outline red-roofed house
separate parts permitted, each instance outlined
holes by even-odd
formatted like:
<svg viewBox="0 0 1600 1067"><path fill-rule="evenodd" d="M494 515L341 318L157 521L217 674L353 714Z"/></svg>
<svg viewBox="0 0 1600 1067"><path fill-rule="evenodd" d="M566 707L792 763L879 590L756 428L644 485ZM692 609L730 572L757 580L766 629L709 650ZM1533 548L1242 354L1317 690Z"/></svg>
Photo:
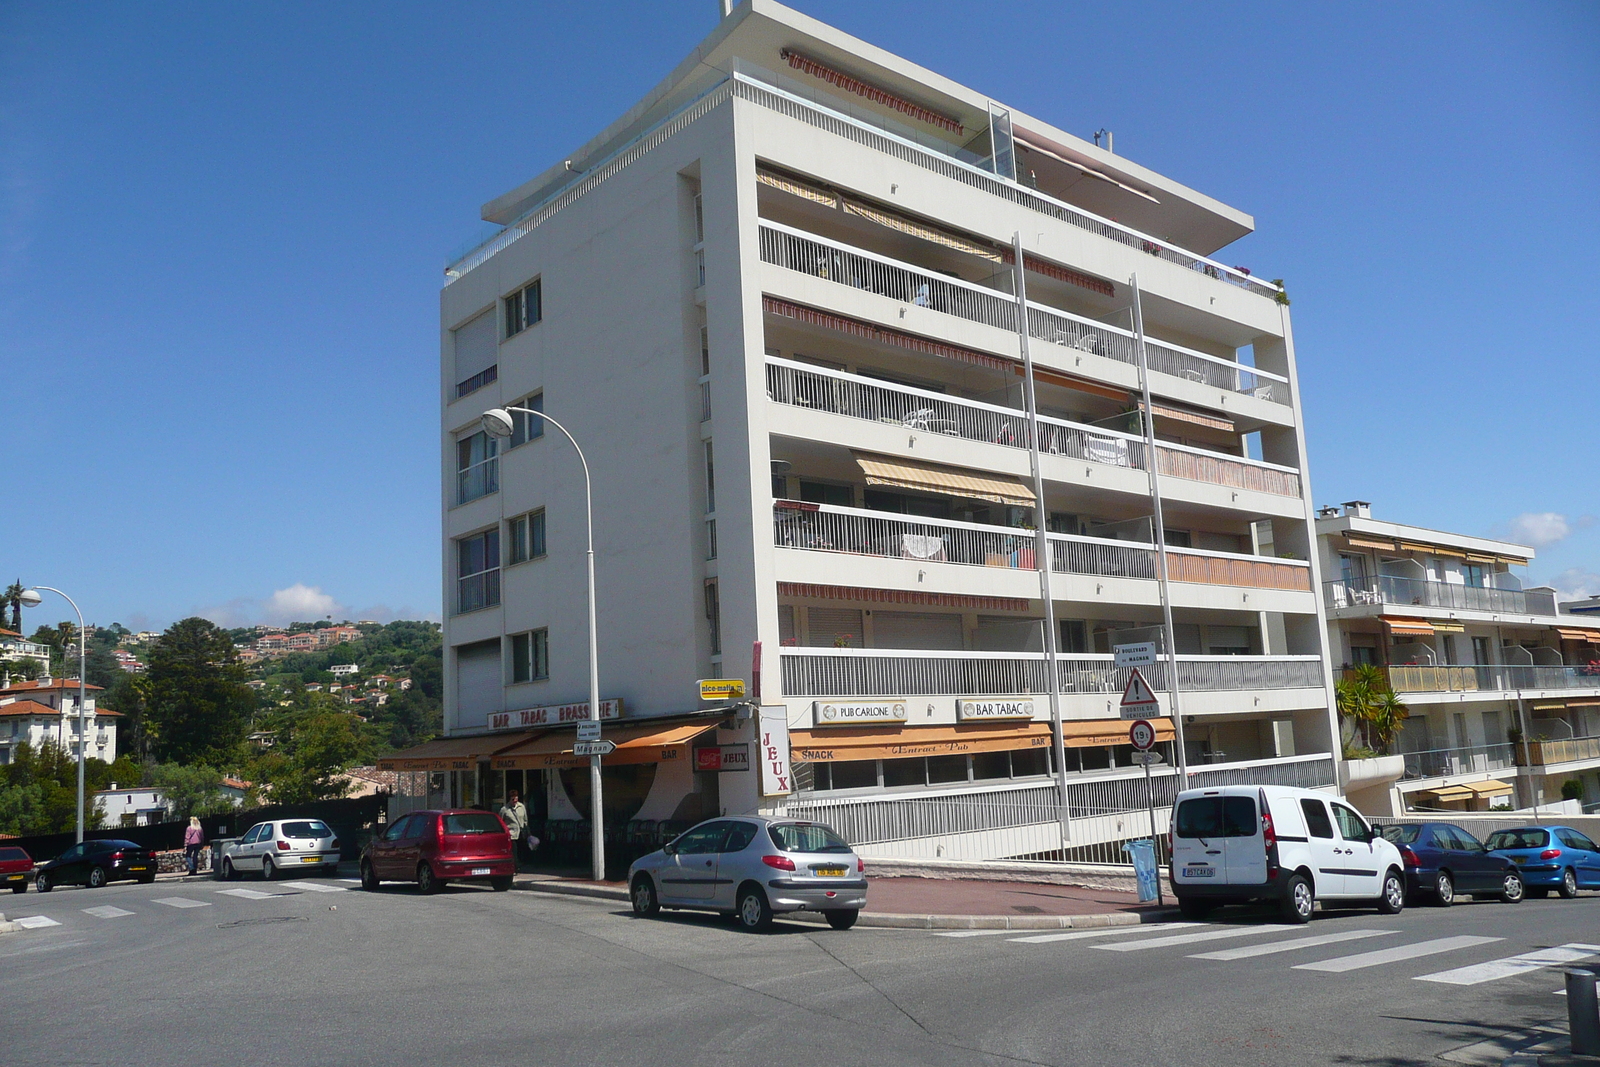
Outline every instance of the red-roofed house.
<svg viewBox="0 0 1600 1067"><path fill-rule="evenodd" d="M50 667L50 659L49 646L24 639L20 633L0 627L0 660L8 660L15 661L25 659L32 659L38 662L41 670L48 671Z"/></svg>
<svg viewBox="0 0 1600 1067"><path fill-rule="evenodd" d="M77 680L45 678L34 681L19 681L0 689L0 764L9 764L17 745L26 742L36 748L48 741L76 758L79 743L77 706L79 686ZM121 714L109 709L95 709L95 695L102 687L85 686L85 717L89 718L86 756L112 762L116 757L116 720Z"/></svg>

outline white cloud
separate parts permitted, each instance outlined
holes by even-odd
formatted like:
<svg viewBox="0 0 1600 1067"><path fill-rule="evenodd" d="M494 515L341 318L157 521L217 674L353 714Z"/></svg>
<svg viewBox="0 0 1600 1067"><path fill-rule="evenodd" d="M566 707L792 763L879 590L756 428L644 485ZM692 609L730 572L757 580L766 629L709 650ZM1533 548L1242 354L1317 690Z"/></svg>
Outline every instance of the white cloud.
<svg viewBox="0 0 1600 1067"><path fill-rule="evenodd" d="M1529 512L1518 515L1509 522L1508 527L1510 539L1514 542L1540 548L1562 541L1577 530L1587 528L1596 522L1595 516L1584 516L1570 520L1563 514L1552 512Z"/></svg>
<svg viewBox="0 0 1600 1067"><path fill-rule="evenodd" d="M1580 600L1600 594L1600 574L1575 567L1558 573L1548 584L1556 588L1560 595L1559 599L1566 601Z"/></svg>
<svg viewBox="0 0 1600 1067"><path fill-rule="evenodd" d="M347 612L334 597L323 592L320 587L307 586L298 582L288 587L275 591L262 607L263 621L271 623L286 623L296 621L313 621L332 615L342 615Z"/></svg>
<svg viewBox="0 0 1600 1067"><path fill-rule="evenodd" d="M246 596L236 597L219 604L192 612L224 628L264 624L281 626L294 622L313 622L331 617L334 622L364 620L387 622L404 619L441 620L438 612L417 612L407 605L396 610L381 604L355 609L319 587L297 582L285 588L277 590L264 599Z"/></svg>

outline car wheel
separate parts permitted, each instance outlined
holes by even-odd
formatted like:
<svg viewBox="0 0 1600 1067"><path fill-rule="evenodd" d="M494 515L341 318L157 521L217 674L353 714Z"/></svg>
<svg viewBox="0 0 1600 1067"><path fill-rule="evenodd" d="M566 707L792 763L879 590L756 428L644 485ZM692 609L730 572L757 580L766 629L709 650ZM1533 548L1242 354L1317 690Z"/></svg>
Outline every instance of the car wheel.
<svg viewBox="0 0 1600 1067"><path fill-rule="evenodd" d="M634 915L642 918L654 916L659 913L660 907L652 880L648 874L642 873L635 878L630 895Z"/></svg>
<svg viewBox="0 0 1600 1067"><path fill-rule="evenodd" d="M363 889L369 891L376 891L381 884L374 871L370 862L364 859L360 862L360 884Z"/></svg>
<svg viewBox="0 0 1600 1067"><path fill-rule="evenodd" d="M437 893L442 885L428 863L424 862L418 865L417 872L417 882L420 892L425 895L431 895Z"/></svg>
<svg viewBox="0 0 1600 1067"><path fill-rule="evenodd" d="M739 898L737 917L741 927L750 932L761 932L770 928L773 918L773 913L764 892L758 887L752 886L744 891Z"/></svg>
<svg viewBox="0 0 1600 1067"><path fill-rule="evenodd" d="M1214 902L1196 898L1179 898L1179 911L1185 919L1202 920L1209 916L1215 906Z"/></svg>
<svg viewBox="0 0 1600 1067"><path fill-rule="evenodd" d="M1506 903L1516 904L1523 900L1525 893L1525 886L1521 875L1514 871L1506 871L1503 877L1503 888L1499 899Z"/></svg>
<svg viewBox="0 0 1600 1067"><path fill-rule="evenodd" d="M225 858L222 862L222 879L226 881L235 881L239 879L239 874L230 859Z"/></svg>
<svg viewBox="0 0 1600 1067"><path fill-rule="evenodd" d="M1390 869L1385 876L1383 886L1383 892L1379 901L1378 910L1383 914L1398 914L1405 908L1405 893L1403 880L1398 871Z"/></svg>
<svg viewBox="0 0 1600 1067"><path fill-rule="evenodd" d="M1288 880L1280 906L1282 917L1288 922L1294 924L1303 924L1309 922L1315 906L1315 898L1311 885L1303 875L1295 874Z"/></svg>
<svg viewBox="0 0 1600 1067"><path fill-rule="evenodd" d="M98 867L93 867L90 871L86 883L87 887L92 889L104 887L108 882L107 873L104 868Z"/></svg>
<svg viewBox="0 0 1600 1067"><path fill-rule="evenodd" d="M1570 867L1563 872L1561 882L1557 891L1563 899L1572 899L1578 895L1578 884L1575 873Z"/></svg>
<svg viewBox="0 0 1600 1067"><path fill-rule="evenodd" d="M275 880L277 873L274 861L269 857L264 857L262 864L262 877L263 881L271 881Z"/></svg>
<svg viewBox="0 0 1600 1067"><path fill-rule="evenodd" d="M859 909L831 909L824 912L831 929L842 931L849 930L856 923L859 913Z"/></svg>
<svg viewBox="0 0 1600 1067"><path fill-rule="evenodd" d="M36 890L40 893L49 893L53 887L49 875L42 872L36 876Z"/></svg>
<svg viewBox="0 0 1600 1067"><path fill-rule="evenodd" d="M1454 903L1455 893L1453 879L1448 871L1441 870L1437 873L1435 887L1435 901L1439 907L1449 907Z"/></svg>
<svg viewBox="0 0 1600 1067"><path fill-rule="evenodd" d="M503 892L508 891L512 888L513 882L513 876L496 876L490 879L490 883L494 892Z"/></svg>

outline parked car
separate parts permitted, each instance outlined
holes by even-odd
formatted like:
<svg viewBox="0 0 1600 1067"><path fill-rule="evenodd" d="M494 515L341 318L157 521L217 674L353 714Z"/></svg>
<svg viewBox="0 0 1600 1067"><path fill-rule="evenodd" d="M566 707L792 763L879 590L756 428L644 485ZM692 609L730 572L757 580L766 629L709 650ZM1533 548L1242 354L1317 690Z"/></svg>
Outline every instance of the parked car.
<svg viewBox="0 0 1600 1067"><path fill-rule="evenodd" d="M1459 896L1494 897L1508 903L1519 903L1525 895L1525 882L1515 863L1492 853L1469 832L1451 823L1407 823L1381 827L1382 836L1398 848L1404 863L1407 897L1413 900L1426 897L1440 906L1449 907Z"/></svg>
<svg viewBox="0 0 1600 1067"><path fill-rule="evenodd" d="M154 882L157 866L154 852L130 841L109 839L85 841L74 845L54 859L39 866L35 878L36 889L43 894L59 885L78 884L97 889L112 881L133 880L143 883Z"/></svg>
<svg viewBox="0 0 1600 1067"><path fill-rule="evenodd" d="M272 880L284 871L296 871L310 874L335 872L340 858L339 843L333 830L323 820L303 818L268 821L253 825L239 840L226 843L221 850L220 871L223 880L236 880L245 872L259 872L264 880Z"/></svg>
<svg viewBox="0 0 1600 1067"><path fill-rule="evenodd" d="M841 836L823 823L757 817L732 817L709 820L692 827L659 850L634 861L629 872L630 895L635 915L647 918L663 908L716 911L735 918L746 930L757 931L769 928L775 914L804 910L820 912L835 930L849 930L866 902L867 886L864 862Z"/></svg>
<svg viewBox="0 0 1600 1067"><path fill-rule="evenodd" d="M1544 897L1552 887L1564 898L1575 898L1580 888L1600 889L1600 846L1580 831L1566 826L1534 826L1494 831L1484 842L1492 854L1503 857L1518 866L1530 896Z"/></svg>
<svg viewBox="0 0 1600 1067"><path fill-rule="evenodd" d="M1406 899L1399 851L1375 831L1352 808L1322 792L1283 786L1227 786L1182 791L1177 799L1170 840L1172 889L1186 918L1203 918L1218 905L1263 901L1276 903L1287 922L1308 922L1317 902L1376 906L1384 914L1401 912Z"/></svg>
<svg viewBox="0 0 1600 1067"><path fill-rule="evenodd" d="M469 809L414 811L395 822L368 843L359 862L362 888L374 890L384 881L415 881L423 894L433 894L452 881L487 881L497 892L511 889L516 869L510 834L501 820L495 813Z"/></svg>
<svg viewBox="0 0 1600 1067"><path fill-rule="evenodd" d="M0 851L0 885L7 886L15 893L25 893L33 866L33 861L26 851L19 847L2 847Z"/></svg>

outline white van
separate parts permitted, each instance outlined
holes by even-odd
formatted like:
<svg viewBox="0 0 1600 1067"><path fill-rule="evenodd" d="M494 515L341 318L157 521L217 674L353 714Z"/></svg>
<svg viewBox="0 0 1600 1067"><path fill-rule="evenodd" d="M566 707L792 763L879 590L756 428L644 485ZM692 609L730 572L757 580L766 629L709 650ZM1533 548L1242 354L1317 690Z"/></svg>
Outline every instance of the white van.
<svg viewBox="0 0 1600 1067"><path fill-rule="evenodd" d="M1282 786L1225 786L1181 791L1177 799L1170 832L1171 884L1185 918L1202 918L1218 905L1259 901L1277 902L1286 921L1305 924L1319 900L1329 903L1373 904L1386 915L1401 912L1405 901L1404 865L1396 847L1368 826L1353 808L1322 792Z"/></svg>

